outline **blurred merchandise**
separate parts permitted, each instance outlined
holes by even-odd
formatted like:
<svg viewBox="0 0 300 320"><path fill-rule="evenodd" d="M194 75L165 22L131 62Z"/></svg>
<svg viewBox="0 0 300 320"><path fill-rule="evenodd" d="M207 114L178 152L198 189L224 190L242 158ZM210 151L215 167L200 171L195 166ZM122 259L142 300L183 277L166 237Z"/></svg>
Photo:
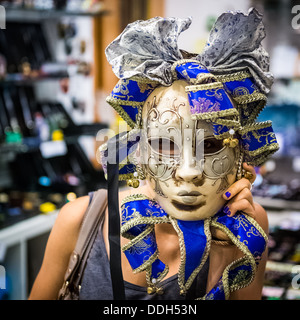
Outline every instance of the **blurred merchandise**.
<svg viewBox="0 0 300 320"><path fill-rule="evenodd" d="M13 0L9 1L0 1L7 9L42 10L55 10L59 11L64 10L72 12L99 12L102 8L102 1L96 0Z"/></svg>

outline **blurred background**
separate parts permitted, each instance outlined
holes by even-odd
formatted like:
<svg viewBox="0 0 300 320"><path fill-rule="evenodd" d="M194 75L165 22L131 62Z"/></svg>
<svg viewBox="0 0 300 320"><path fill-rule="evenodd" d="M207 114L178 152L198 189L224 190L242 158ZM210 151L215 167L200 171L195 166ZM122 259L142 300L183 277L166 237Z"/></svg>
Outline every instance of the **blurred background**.
<svg viewBox="0 0 300 320"><path fill-rule="evenodd" d="M268 34L263 44L271 56L271 69L276 79L266 107L259 117L260 121L271 120L281 148L263 167L256 168L257 178L253 190L256 200L267 210L270 223L269 255L263 292L263 299L293 300L300 299L299 281L300 267L300 71L300 4L293 0L184 0L44 0L17 0L13 1L0 1L0 207L0 292L0 299L26 299L41 264L47 239L61 205L106 185L103 172L95 157L97 148L102 141L95 141L99 130L109 128L116 129L120 119L104 100L118 81L104 55L104 48L118 36L127 24L138 19L146 19L157 16L193 17L192 26L179 38L179 48L196 53L200 52L205 44L210 30L218 15L227 10L240 10L246 13L250 7L256 7L264 16L263 20Z"/></svg>

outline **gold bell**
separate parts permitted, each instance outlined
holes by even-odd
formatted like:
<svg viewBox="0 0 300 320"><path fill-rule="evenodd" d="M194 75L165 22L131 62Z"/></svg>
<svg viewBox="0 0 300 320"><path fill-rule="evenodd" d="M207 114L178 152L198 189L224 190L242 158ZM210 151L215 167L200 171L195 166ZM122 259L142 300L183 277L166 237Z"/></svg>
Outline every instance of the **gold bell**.
<svg viewBox="0 0 300 320"><path fill-rule="evenodd" d="M180 291L180 295L183 296L185 296L186 293L185 290L181 289Z"/></svg>
<svg viewBox="0 0 300 320"><path fill-rule="evenodd" d="M155 289L154 287L149 286L147 289L147 293L150 294L154 294L156 290Z"/></svg>
<svg viewBox="0 0 300 320"><path fill-rule="evenodd" d="M247 171L244 173L244 178L248 179L249 180L253 179L253 174L251 172Z"/></svg>
<svg viewBox="0 0 300 320"><path fill-rule="evenodd" d="M127 184L129 187L138 188L139 186L139 180L135 179L129 179L128 181L127 179Z"/></svg>
<svg viewBox="0 0 300 320"><path fill-rule="evenodd" d="M235 139L230 139L229 147L234 148L239 144L239 143L238 139L234 138Z"/></svg>
<svg viewBox="0 0 300 320"><path fill-rule="evenodd" d="M160 288L156 288L156 292L158 295L162 295L164 292L162 287L158 287Z"/></svg>
<svg viewBox="0 0 300 320"><path fill-rule="evenodd" d="M223 145L226 146L224 145L229 146L230 142L230 139L229 138L225 138L224 140L223 138Z"/></svg>
<svg viewBox="0 0 300 320"><path fill-rule="evenodd" d="M235 148L238 144L239 143L238 139L234 138L225 138L223 141L223 145L229 146L231 148Z"/></svg>

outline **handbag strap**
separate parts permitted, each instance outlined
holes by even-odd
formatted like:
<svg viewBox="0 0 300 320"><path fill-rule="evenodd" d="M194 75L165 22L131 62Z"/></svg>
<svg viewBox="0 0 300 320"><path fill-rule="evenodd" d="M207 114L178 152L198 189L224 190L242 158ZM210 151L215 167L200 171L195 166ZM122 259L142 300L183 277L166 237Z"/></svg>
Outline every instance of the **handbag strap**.
<svg viewBox="0 0 300 320"><path fill-rule="evenodd" d="M110 257L110 269L112 285L113 295L114 300L125 300L125 291L122 271L121 260L120 230L120 222L119 205L118 190L119 164L112 164L108 163L107 166L108 193L108 202L109 224L109 235Z"/></svg>
<svg viewBox="0 0 300 320"><path fill-rule="evenodd" d="M107 190L103 189L100 189L94 192L93 198L87 210L84 215L81 225L77 242L75 248L72 253L70 257L69 263L64 279L64 285L59 295L63 295L66 291L67 287L71 284L74 289L79 289L82 274L92 245L97 234L100 223L104 217L105 208L107 207Z"/></svg>

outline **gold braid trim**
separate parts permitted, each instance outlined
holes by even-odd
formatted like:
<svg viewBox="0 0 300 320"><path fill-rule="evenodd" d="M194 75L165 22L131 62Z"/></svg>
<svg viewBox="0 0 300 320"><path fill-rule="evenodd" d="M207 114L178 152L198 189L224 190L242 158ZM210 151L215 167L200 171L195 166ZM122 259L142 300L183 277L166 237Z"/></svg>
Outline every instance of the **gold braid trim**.
<svg viewBox="0 0 300 320"><path fill-rule="evenodd" d="M136 126L136 122L132 120L125 110L121 107L121 104L135 107L142 108L144 102L128 101L123 101L110 96L106 98L106 102L108 102L118 113L122 118L125 122L126 121L131 128L135 128Z"/></svg>
<svg viewBox="0 0 300 320"><path fill-rule="evenodd" d="M159 254L158 250L156 250L153 255L140 266L137 268L133 270L132 270L134 274L144 271L148 271L150 267L151 269L152 267L152 263L158 258Z"/></svg>
<svg viewBox="0 0 300 320"><path fill-rule="evenodd" d="M113 96L108 96L106 99L107 102L111 104L112 103L117 103L119 105L123 105L135 107L138 107L144 104L144 101L141 102L137 101L124 100L117 98L111 97Z"/></svg>
<svg viewBox="0 0 300 320"><path fill-rule="evenodd" d="M209 79L210 80L212 80L217 81L216 77L213 75L209 73L199 73L196 78L190 78L190 82L193 84L198 84L204 82Z"/></svg>
<svg viewBox="0 0 300 320"><path fill-rule="evenodd" d="M132 194L127 196L122 200L121 205L121 206L126 203L129 202L137 200L150 200L151 202L151 199L144 194Z"/></svg>
<svg viewBox="0 0 300 320"><path fill-rule="evenodd" d="M239 71L241 72L237 72L229 74L215 75L218 81L225 83L223 82L239 81L243 80L252 76L248 71Z"/></svg>
<svg viewBox="0 0 300 320"><path fill-rule="evenodd" d="M248 161L249 164L253 166L259 166L268 160L270 156L276 152L280 147L279 148L279 144L275 143L273 145L272 144L273 148L269 148L274 150L268 150L270 151L266 154L263 154L258 157Z"/></svg>
<svg viewBox="0 0 300 320"><path fill-rule="evenodd" d="M196 120L208 120L210 119L215 122L214 120L218 120L216 119L220 117L226 117L239 115L237 109L233 108L232 109L228 109L220 111L204 112L206 113L197 114L193 114L191 115L191 119ZM232 120L229 120L231 125ZM224 124L224 123L225 122L221 123Z"/></svg>
<svg viewBox="0 0 300 320"><path fill-rule="evenodd" d="M149 78L138 76L134 76L130 78L127 79L130 80L135 81L139 83L144 83L152 85L159 85L160 83L158 81L149 79Z"/></svg>
<svg viewBox="0 0 300 320"><path fill-rule="evenodd" d="M247 94L233 97L234 100L239 104L246 104L257 101L261 100L266 101L267 101L267 97L263 94L255 91L251 94Z"/></svg>
<svg viewBox="0 0 300 320"><path fill-rule="evenodd" d="M150 225L155 224L170 223L169 219L166 215L166 217L155 217L157 218L151 217L142 217L138 218L139 217L132 219L128 222L125 223L121 228L121 233L125 238L126 236L126 232L133 227L140 224L148 224Z"/></svg>
<svg viewBox="0 0 300 320"><path fill-rule="evenodd" d="M145 237L151 233L153 231L154 227L155 226L151 225L150 226L145 229L147 230L145 230L137 236L136 237L132 237L132 235L125 234L127 233L125 232L121 232L122 236L127 239L131 239L129 240L131 241L121 247L123 252L127 250L140 241Z"/></svg>
<svg viewBox="0 0 300 320"><path fill-rule="evenodd" d="M185 91L188 92L193 91L191 92L196 92L200 90L207 90L221 88L223 89L224 88L222 83L220 82L211 82L213 83L204 84L200 84L196 85L188 86L185 87Z"/></svg>
<svg viewBox="0 0 300 320"><path fill-rule="evenodd" d="M207 243L204 254L198 267L194 269L194 270L188 279L185 284L185 276L186 254L184 241L184 237L182 232L178 226L178 223L176 219L169 217L172 224L178 235L180 248L181 262L179 267L178 276L178 282L181 292L185 294L192 284L193 281L200 271L205 263L209 255L211 244L211 237L210 228L211 218L204 219L204 231L207 238Z"/></svg>
<svg viewBox="0 0 300 320"><path fill-rule="evenodd" d="M247 123L252 123L257 117L264 108L266 104L267 100L261 100L255 107L255 109L247 119ZM246 104L239 104L236 106L240 109L247 109L248 107L248 105Z"/></svg>
<svg viewBox="0 0 300 320"><path fill-rule="evenodd" d="M251 151L246 151L245 149L245 153L252 157L254 157L260 155L261 153L272 152L272 151L274 152L278 150L279 148L279 144L277 143L273 143L269 145L266 145L258 149Z"/></svg>
<svg viewBox="0 0 300 320"><path fill-rule="evenodd" d="M252 124L242 127L239 131L239 132L241 135L246 133L250 131L262 129L272 125L272 121L263 121L265 122L260 122Z"/></svg>

